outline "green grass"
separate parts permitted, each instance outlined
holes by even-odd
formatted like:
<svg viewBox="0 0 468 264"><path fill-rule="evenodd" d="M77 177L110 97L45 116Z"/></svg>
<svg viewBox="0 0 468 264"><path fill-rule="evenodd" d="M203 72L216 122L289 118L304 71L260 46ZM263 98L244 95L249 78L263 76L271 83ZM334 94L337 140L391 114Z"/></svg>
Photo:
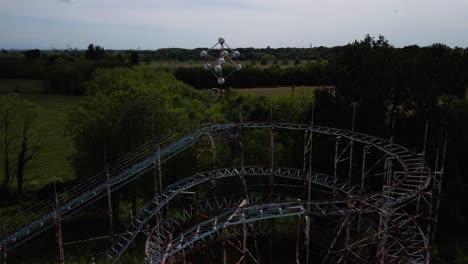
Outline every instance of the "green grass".
<svg viewBox="0 0 468 264"><path fill-rule="evenodd" d="M68 158L73 152L73 147L72 143L64 134L64 130L67 120L68 110L79 102L82 97L74 96L30 94L20 94L21 98L34 102L40 106L38 112L39 128L47 139L39 153L39 155L27 164L25 172L25 182L24 187L26 191L33 191L50 183L55 178L57 182L65 182L74 179L75 175Z"/></svg>
<svg viewBox="0 0 468 264"><path fill-rule="evenodd" d="M264 88L254 88L236 89L232 89L232 91L236 92L242 95L246 95L269 96L281 96L288 95L292 96L292 87L266 87ZM330 86L296 86L294 90L294 96L313 97L315 89L326 88L334 88Z"/></svg>
<svg viewBox="0 0 468 264"><path fill-rule="evenodd" d="M42 93L47 91L48 89L48 85L47 81L41 80L36 80L16 79L0 79L0 94L13 93L11 92L28 93Z"/></svg>
<svg viewBox="0 0 468 264"><path fill-rule="evenodd" d="M169 68L188 67L194 67L198 66L202 67L203 65L203 61L201 60L199 61L152 61L148 63L144 62L141 64L146 65L151 67L160 68Z"/></svg>
<svg viewBox="0 0 468 264"><path fill-rule="evenodd" d="M201 59L199 60L177 61L160 61L142 62L141 64L156 68L167 68L190 67L202 67L205 62ZM242 60L238 61L235 61L241 64L249 67L266 68L274 65L273 61L268 61L267 65L262 65L260 60L255 61L255 65L252 60ZM293 60L289 60L287 64L283 64L281 60L278 60L277 65L283 68L291 67L296 66ZM299 65L300 66L304 65L310 61L302 60ZM314 60L309 62L315 62Z"/></svg>

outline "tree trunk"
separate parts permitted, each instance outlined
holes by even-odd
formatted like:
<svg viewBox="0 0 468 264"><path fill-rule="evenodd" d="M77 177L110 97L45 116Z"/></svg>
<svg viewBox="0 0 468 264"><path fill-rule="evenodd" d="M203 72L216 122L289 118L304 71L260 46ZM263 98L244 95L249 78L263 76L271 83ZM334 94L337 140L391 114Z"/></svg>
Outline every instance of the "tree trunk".
<svg viewBox="0 0 468 264"><path fill-rule="evenodd" d="M18 195L22 195L23 191L24 175L24 171L25 165L27 161L26 159L27 143L27 137L23 137L23 141L22 143L21 150L18 156L17 169L16 175L17 181L17 186L18 190L17 191Z"/></svg>
<svg viewBox="0 0 468 264"><path fill-rule="evenodd" d="M8 126L9 125L5 124L4 135L4 174L5 172L4 179L4 190L8 192L9 183L11 175L10 176L11 171L10 173L9 151L8 132Z"/></svg>
<svg viewBox="0 0 468 264"><path fill-rule="evenodd" d="M18 192L17 190L18 195L22 195L23 190L24 176L24 169L27 162L26 154L28 149L28 142L29 122L25 121L24 128L23 126L22 142L20 151L18 155L17 166L16 175Z"/></svg>

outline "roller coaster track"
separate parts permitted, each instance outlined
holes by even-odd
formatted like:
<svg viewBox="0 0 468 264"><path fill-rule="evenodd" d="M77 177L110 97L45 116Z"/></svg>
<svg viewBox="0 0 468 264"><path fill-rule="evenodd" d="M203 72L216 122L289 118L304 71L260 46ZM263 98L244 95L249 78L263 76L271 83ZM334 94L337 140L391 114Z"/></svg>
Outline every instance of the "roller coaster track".
<svg viewBox="0 0 468 264"><path fill-rule="evenodd" d="M17 214L3 224L7 232L0 240L0 246L10 250L52 226L55 214L59 214L64 218L69 217L106 195L108 189L114 191L126 185L145 173L157 166L158 162L163 163L185 150L198 143L212 139L222 139L237 137L240 129L267 129L305 131L347 139L369 146L373 146L398 162L403 169L400 174L383 192L355 197L357 203L372 203L378 201L390 204L395 212L400 206L419 197L423 193L430 188L433 177L431 170L425 163L423 155L414 153L406 148L391 141L352 131L327 127L303 124L275 123L257 123L253 122L240 124L234 123L210 125L197 130L185 136L174 134L163 137L158 141L148 143L120 159L110 166L107 172L102 172L79 183L59 193L57 197L58 203L53 199L42 202ZM123 241L121 248L113 248L113 256L119 256L133 239L133 231L128 231L116 241ZM153 210L142 214L143 208L140 214L154 215ZM142 217L143 221L136 226L142 225L148 217ZM132 233L132 238L124 236L128 233ZM183 185L173 185L177 189Z"/></svg>
<svg viewBox="0 0 468 264"><path fill-rule="evenodd" d="M262 220L295 216L308 216L312 215L329 216L341 216L363 214L378 211L381 204L381 197L376 197L380 194L369 195L364 198L357 193L358 187L349 185L343 182L336 182L333 177L316 173L307 179L315 184L330 188L336 188L347 197L355 197L342 200L310 202L306 201L286 201L275 202L271 201L264 203L258 200L247 203L254 205L243 208L237 208L233 206L233 202L224 199L219 202L206 204L204 211L217 209L224 212L208 220L196 225L175 237L172 230L182 223L169 217L166 221L154 228L149 250L151 254L145 263L163 263L169 258L181 251L189 252L195 245L197 241L211 239L217 236L223 236L225 229L240 224L257 222ZM193 182L198 175L210 180L210 175L219 180L224 178L242 175L249 176L262 176L266 177L272 174L276 177L302 181L304 174L301 170L280 168L276 169L272 173L270 168L249 167L242 169L235 168L218 170L199 174L182 180L167 188L164 193L174 193L174 196L163 196L163 200L160 204L168 204L177 194L194 186L185 182ZM407 238L418 242L424 235L419 232L414 232L416 227L413 218L404 211L397 220L390 224L389 230L405 227L412 232L404 235L412 235ZM407 255L417 259L425 256L420 254L420 247L408 248L409 244L403 245L394 239L389 250L390 255L398 256L405 250ZM120 238L118 243L132 241L132 234L137 235L140 229L136 225L132 224L125 234ZM149 202L141 212L150 217L159 211L161 207L156 207L152 210ZM182 210L182 216L190 220L196 210L191 208ZM370 236L365 240L348 248L348 250L358 247L368 240L376 239ZM145 223L150 219L142 220L140 214L135 223ZM123 245L119 244L118 248L124 251ZM207 180L196 182L200 185ZM119 258L115 254L114 260ZM172 189L177 185L176 190Z"/></svg>
<svg viewBox="0 0 468 264"><path fill-rule="evenodd" d="M146 222L147 222L176 196L185 191L198 185L214 180L220 180L224 178L234 177L242 175L249 176L268 176L272 175L279 178L299 180L303 180L303 172L297 169L277 168L272 171L270 168L256 167L247 167L245 168L230 168L215 170L204 173L198 173L194 176L185 178L167 187L164 191L161 196L157 196L153 199L144 205L127 229L117 240L108 255L110 259L117 260L139 233ZM337 191L351 194L358 188L355 186L350 186L343 181L336 182L334 178L326 175L316 173L307 179L315 184L329 187L334 184Z"/></svg>

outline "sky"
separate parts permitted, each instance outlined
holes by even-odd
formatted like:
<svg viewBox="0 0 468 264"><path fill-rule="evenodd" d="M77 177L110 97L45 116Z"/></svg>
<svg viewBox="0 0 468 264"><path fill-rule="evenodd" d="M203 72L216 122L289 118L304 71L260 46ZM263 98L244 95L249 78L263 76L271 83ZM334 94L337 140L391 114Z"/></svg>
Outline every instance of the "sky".
<svg viewBox="0 0 468 264"><path fill-rule="evenodd" d="M373 36L384 35L393 45L398 47L415 44L423 46L435 43L443 43L450 46L468 47L468 0L211 0L0 0L0 48L11 49L37 48L41 49L86 48L90 42L108 49L153 49L173 47L184 48L207 47L214 45L219 37L224 37L231 47L298 47L343 45L363 38L367 34Z"/></svg>

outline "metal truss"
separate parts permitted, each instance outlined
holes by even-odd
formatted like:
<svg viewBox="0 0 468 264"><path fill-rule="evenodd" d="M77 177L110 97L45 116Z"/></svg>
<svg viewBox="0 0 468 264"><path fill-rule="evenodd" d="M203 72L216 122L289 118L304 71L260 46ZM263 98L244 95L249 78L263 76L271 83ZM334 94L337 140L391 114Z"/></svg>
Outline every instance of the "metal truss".
<svg viewBox="0 0 468 264"><path fill-rule="evenodd" d="M247 175L270 176L273 187L273 177L283 177L303 181L303 198L301 202L281 203L266 205L250 205L249 207L235 209L242 213L225 212L233 217L228 222L224 214L220 215L221 224L228 226L271 218L300 215L305 217L315 211L327 215L338 214L342 216L356 213L359 220L364 212L377 212L379 220L375 234L364 239L362 243L352 243L346 238L345 251L330 249L331 253L345 252L345 257L334 261L344 262L357 256L352 251L352 247L361 248L370 243L376 243L378 247L376 258L379 263L400 263L403 259L397 256L405 255L410 263L428 263L437 219L438 200L443 172L443 166L432 171L424 161L425 153L417 154L390 140L383 139L349 130L318 126L311 124L300 124L259 122L208 125L185 136L177 134L168 135L157 141L150 142L118 160L105 171L82 181L76 185L60 192L55 199L46 200L30 208L23 210L14 217L3 223L6 235L0 239L0 249L10 250L52 226L57 215L63 219L69 217L103 197L107 194L124 186L194 145L203 142L221 142L241 139L243 131L251 129L269 129L272 160L270 168L255 167L215 170L205 173L200 173L175 183L165 188L162 194L146 204L138 214L122 236L118 239L108 254L114 262L122 254L135 237L136 232L177 195L197 185L229 177L238 176L242 178ZM274 166L274 132L279 130L301 131L305 133L304 162L304 170L278 169ZM335 162L335 175L312 174L310 165L312 144L312 138L315 134L336 137ZM339 192L346 193L345 197L339 196L323 203L310 201L310 189L305 185L312 183L332 187L334 193ZM362 144L364 148L362 163L360 184L352 178L353 150L356 144ZM371 193L365 193L365 179L376 176L384 178L382 190ZM191 228L184 236L172 242L181 247L189 247L187 236L194 235ZM384 155L374 164L367 164L371 148ZM344 161L349 161L348 175L341 177L337 173L337 167ZM208 220L204 226L208 237L215 233L208 233L208 226L213 225L213 220ZM343 233L348 234L351 226L346 221ZM401 250L403 245L407 249L404 255ZM216 224L217 230L223 227ZM384 168L378 172L382 164ZM164 258L164 253L158 260Z"/></svg>
<svg viewBox="0 0 468 264"><path fill-rule="evenodd" d="M241 204L242 199L236 199L237 203L230 200L222 199L221 202L209 202L202 208L205 212L209 210L217 211L225 209L223 213L197 225L173 239L174 231L183 221L170 218L154 228L151 235L150 246L147 250L147 263L163 263L169 258L181 251L188 252L194 248L197 241L203 241L224 235L226 229L232 226L269 219L296 216L307 216L316 215L327 216L331 215L338 216L345 216L371 213L382 209L375 206L365 209L361 206L355 206L361 199L348 199L340 201L302 202L271 202L262 204L261 200L249 201L245 204L253 204L253 206L242 208L234 208L236 204ZM408 249L408 244L404 244L390 236L389 241L389 257L396 258L403 254L414 258L417 254ZM366 230L366 238L353 244L346 248L346 252L353 252L353 249L359 249L375 242L381 233L375 225ZM405 227L410 231L414 231L415 225L413 220L406 212L385 231L389 233L393 230ZM189 210L185 209L177 212L185 219L191 219L200 208L195 209L191 206ZM324 184L329 188L333 188L333 177L328 176L327 180L320 179L317 183ZM413 232L406 240L413 240L420 237L421 233ZM348 188L347 196L351 197L356 188ZM343 255L343 250L333 251L334 256ZM371 234L371 228L377 234ZM336 263L342 262L335 259ZM409 235L408 231L403 235Z"/></svg>
<svg viewBox="0 0 468 264"><path fill-rule="evenodd" d="M193 176L185 178L167 187L161 195L157 195L154 199L145 204L125 231L117 240L115 244L108 253L108 257L114 261L116 261L139 233L146 223L166 205L178 195L198 185L205 183L210 183L214 180L219 180L224 178L246 176L258 176L269 177L271 176L303 181L304 173L299 169L277 168L272 171L270 168L258 167L246 167L244 168L230 168L215 170L203 173L198 173ZM327 187L331 187L335 182L335 188L342 193L351 194L357 190L357 188L349 185L345 182L336 182L333 177L322 174L315 173L307 180L317 185L321 185Z"/></svg>

